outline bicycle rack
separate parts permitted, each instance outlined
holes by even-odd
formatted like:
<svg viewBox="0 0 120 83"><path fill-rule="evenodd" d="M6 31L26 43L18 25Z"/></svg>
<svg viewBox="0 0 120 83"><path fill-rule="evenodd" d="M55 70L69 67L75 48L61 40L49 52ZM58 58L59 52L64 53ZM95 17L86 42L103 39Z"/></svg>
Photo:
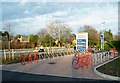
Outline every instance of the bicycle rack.
<svg viewBox="0 0 120 83"><path fill-rule="evenodd" d="M25 57L23 53L21 53L20 58L21 64L24 65L25 65Z"/></svg>
<svg viewBox="0 0 120 83"><path fill-rule="evenodd" d="M34 61L37 62L38 62L38 59L37 52L34 52L34 56L32 57L34 57Z"/></svg>
<svg viewBox="0 0 120 83"><path fill-rule="evenodd" d="M28 61L28 63L32 63L32 56L31 56L29 51L27 55Z"/></svg>

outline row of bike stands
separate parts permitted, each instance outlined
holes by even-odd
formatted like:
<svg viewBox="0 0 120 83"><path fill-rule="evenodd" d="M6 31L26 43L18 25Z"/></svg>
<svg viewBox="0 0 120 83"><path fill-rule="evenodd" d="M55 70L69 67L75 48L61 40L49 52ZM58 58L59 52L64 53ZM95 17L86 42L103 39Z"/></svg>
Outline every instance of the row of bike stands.
<svg viewBox="0 0 120 83"><path fill-rule="evenodd" d="M4 50L4 52L2 58L3 59L3 63L5 63L6 64L6 61L7 63L12 63L17 61L15 61L16 59L15 57L19 58L19 60L21 59L23 62L26 62L29 58L30 60L34 60L34 56L36 56L38 60L41 59L42 61L43 59L48 58L51 59L55 57L52 54L48 54L48 53L37 53L35 54L35 51L22 51L22 52L16 52L12 50L12 52L7 52ZM28 57L30 57L28 58ZM51 57L50 57L51 56ZM22 59L21 58L22 58ZM25 58L25 59L24 58ZM31 58L31 59L30 58ZM12 61L12 62L11 61Z"/></svg>
<svg viewBox="0 0 120 83"><path fill-rule="evenodd" d="M96 65L96 64L99 64L109 60L115 57L118 56L118 51L112 51L111 53L110 51L97 52L97 53L93 53L90 55L91 58L90 59L91 59L91 63L89 63L89 65L91 64L91 65ZM87 53L89 53L89 52L79 52L79 54L76 54L76 55L80 55L81 56L81 59L82 61L79 61L80 59L79 58L80 58L80 57L76 57L76 56L74 56L75 58L73 60L75 60L76 59L75 65L73 65L74 64L74 61L72 61L72 64L74 68L77 69L81 67L79 65L84 63L88 63L86 62L87 60L86 60L87 57L82 57L83 56L85 55L86 56L87 55ZM88 65L83 65L88 67ZM83 70L83 66L81 66ZM75 65L76 65L76 68L75 68ZM78 60L79 59L79 60ZM85 59L85 60L84 60Z"/></svg>
<svg viewBox="0 0 120 83"><path fill-rule="evenodd" d="M93 64L101 63L110 59L110 52L109 51L105 51L107 52L95 53L93 55L93 59L92 57Z"/></svg>
<svg viewBox="0 0 120 83"><path fill-rule="evenodd" d="M57 57L62 57L63 56L66 55L64 52L60 52L60 53L50 53L49 55L48 53L38 53L38 56L41 57L42 59L49 58L49 59L57 58ZM69 55L67 54L67 55Z"/></svg>
<svg viewBox="0 0 120 83"><path fill-rule="evenodd" d="M112 53L109 51L104 51L106 52L97 53L93 54L94 58L93 59L94 64L99 63L103 63L101 62L107 61L117 56L118 56L118 52L116 51L117 52L112 52Z"/></svg>
<svg viewBox="0 0 120 83"><path fill-rule="evenodd" d="M25 62L28 61L28 64L30 61L34 61L38 60L36 61L41 60L52 59L61 57L70 55L75 53L72 51L71 50L71 54L70 54L67 52L51 53L47 53L41 52L40 53L35 51L33 56L32 56L29 54L33 52L28 52L27 56L24 56L23 52L24 53L23 51L20 56L21 56L20 59L21 57L20 61L21 59L21 64L25 65ZM26 57L27 59L26 61L25 59ZM34 58L37 57L36 59ZM31 58L31 59L30 60L30 58Z"/></svg>

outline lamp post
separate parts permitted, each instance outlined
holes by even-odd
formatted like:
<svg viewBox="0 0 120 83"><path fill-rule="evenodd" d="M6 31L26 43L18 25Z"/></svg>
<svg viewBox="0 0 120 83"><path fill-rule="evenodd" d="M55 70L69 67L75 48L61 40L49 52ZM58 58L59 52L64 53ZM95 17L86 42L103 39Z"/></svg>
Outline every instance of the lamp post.
<svg viewBox="0 0 120 83"><path fill-rule="evenodd" d="M59 48L60 46L60 26L59 28Z"/></svg>
<svg viewBox="0 0 120 83"><path fill-rule="evenodd" d="M104 31L103 30L100 32L101 42L101 49L104 50ZM101 22L101 28L103 29L103 24L105 24L105 22Z"/></svg>
<svg viewBox="0 0 120 83"><path fill-rule="evenodd" d="M9 46L8 51L9 49L9 61L10 59L10 24L8 30L9 28L9 39L8 37Z"/></svg>

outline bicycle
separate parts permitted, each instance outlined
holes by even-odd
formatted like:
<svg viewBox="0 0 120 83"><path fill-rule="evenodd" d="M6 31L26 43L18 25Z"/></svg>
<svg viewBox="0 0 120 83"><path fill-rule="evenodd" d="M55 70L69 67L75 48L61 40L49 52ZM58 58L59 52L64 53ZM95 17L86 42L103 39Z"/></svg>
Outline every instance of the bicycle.
<svg viewBox="0 0 120 83"><path fill-rule="evenodd" d="M88 65L92 62L91 56L90 58L91 53L88 52L88 53L83 52L80 56L80 53L77 53L73 56L75 57L72 62L72 64L73 68L78 69L81 67L82 67L82 70L84 66L87 66L88 69Z"/></svg>
<svg viewBox="0 0 120 83"><path fill-rule="evenodd" d="M92 56L91 58L92 53L90 52L89 52L85 54L86 56L85 55L86 60L85 63L85 67L86 65L88 69L89 64L93 63L92 62Z"/></svg>
<svg viewBox="0 0 120 83"><path fill-rule="evenodd" d="M118 57L118 52L115 48L111 48L110 51L110 59L115 58L117 55Z"/></svg>
<svg viewBox="0 0 120 83"><path fill-rule="evenodd" d="M81 61L82 57L79 53L77 53L74 55L75 59L73 59L72 64L72 66L76 69L81 68L79 67L84 66L84 64L82 64L82 59Z"/></svg>

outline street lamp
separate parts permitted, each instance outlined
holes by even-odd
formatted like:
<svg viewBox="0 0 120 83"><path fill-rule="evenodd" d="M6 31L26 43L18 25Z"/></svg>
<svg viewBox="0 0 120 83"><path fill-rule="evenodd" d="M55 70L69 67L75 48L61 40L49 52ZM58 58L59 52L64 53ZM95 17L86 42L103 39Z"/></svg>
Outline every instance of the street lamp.
<svg viewBox="0 0 120 83"><path fill-rule="evenodd" d="M59 27L59 48L60 46L60 25Z"/></svg>
<svg viewBox="0 0 120 83"><path fill-rule="evenodd" d="M104 50L104 31L103 30L100 32L101 42L101 49ZM103 29L103 24L105 24L105 22L101 22L101 28Z"/></svg>

